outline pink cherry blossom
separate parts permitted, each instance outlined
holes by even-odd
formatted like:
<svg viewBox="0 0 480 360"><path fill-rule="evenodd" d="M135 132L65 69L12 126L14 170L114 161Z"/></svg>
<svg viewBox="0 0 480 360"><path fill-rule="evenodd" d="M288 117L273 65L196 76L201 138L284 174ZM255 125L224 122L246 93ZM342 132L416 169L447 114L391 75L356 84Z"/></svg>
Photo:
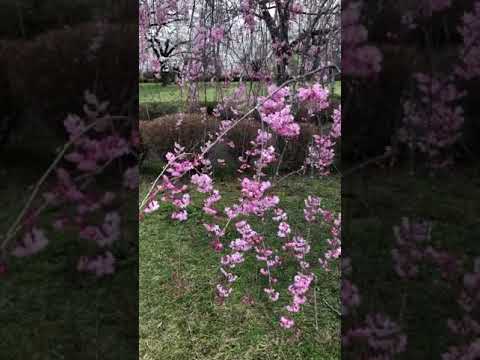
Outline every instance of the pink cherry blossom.
<svg viewBox="0 0 480 360"><path fill-rule="evenodd" d="M308 105L312 111L321 111L327 109L329 106L329 89L323 88L320 84L316 83L312 87L304 88L299 88L298 93L298 97L301 103Z"/></svg>
<svg viewBox="0 0 480 360"><path fill-rule="evenodd" d="M107 251L104 256L100 255L96 257L81 257L77 264L77 270L81 272L89 272L94 273L97 277L101 277L106 275L113 274L115 270L114 263L115 265L115 259L111 253L112 252Z"/></svg>
<svg viewBox="0 0 480 360"><path fill-rule="evenodd" d="M218 284L217 287L217 293L220 297L225 298L229 297L232 291L232 288L228 288L223 286L220 284Z"/></svg>
<svg viewBox="0 0 480 360"><path fill-rule="evenodd" d="M24 257L33 255L39 252L45 248L49 242L43 230L34 227L31 231L26 233L23 238L21 244L19 244L13 249L12 254L17 257Z"/></svg>
<svg viewBox="0 0 480 360"><path fill-rule="evenodd" d="M143 211L148 214L149 213L151 213L159 209L160 207L159 203L155 200L153 200L147 205Z"/></svg>
<svg viewBox="0 0 480 360"><path fill-rule="evenodd" d="M271 288L265 288L264 291L269 297L270 300L274 302L276 302L279 298L279 292L275 291L275 289Z"/></svg>
<svg viewBox="0 0 480 360"><path fill-rule="evenodd" d="M132 167L127 169L124 173L124 186L130 189L137 189L139 184L139 172L138 167Z"/></svg>
<svg viewBox="0 0 480 360"><path fill-rule="evenodd" d="M291 230L289 224L285 222L281 222L278 227L278 230L277 235L280 237L287 237L291 232Z"/></svg>
<svg viewBox="0 0 480 360"><path fill-rule="evenodd" d="M211 36L215 43L221 42L223 40L224 36L224 29L221 27L213 27L211 31Z"/></svg>
<svg viewBox="0 0 480 360"><path fill-rule="evenodd" d="M287 329L291 328L294 324L295 323L294 320L283 316L280 319L280 324L282 328Z"/></svg>
<svg viewBox="0 0 480 360"><path fill-rule="evenodd" d="M207 193L212 191L213 189L212 180L209 176L205 174L201 174L201 175L196 174L191 177L191 182L196 185L197 185L197 190L202 193Z"/></svg>
<svg viewBox="0 0 480 360"><path fill-rule="evenodd" d="M188 219L188 215L187 211L183 210L181 211L180 211L172 213L171 218L174 220L182 221L186 221Z"/></svg>

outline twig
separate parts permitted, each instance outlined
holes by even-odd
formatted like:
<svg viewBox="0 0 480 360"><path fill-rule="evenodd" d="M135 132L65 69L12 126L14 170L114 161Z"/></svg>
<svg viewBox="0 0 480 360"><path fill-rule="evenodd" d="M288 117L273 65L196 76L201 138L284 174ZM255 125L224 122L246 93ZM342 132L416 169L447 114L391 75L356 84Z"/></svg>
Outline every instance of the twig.
<svg viewBox="0 0 480 360"><path fill-rule="evenodd" d="M317 332L318 330L318 316L317 299L317 288L318 287L314 286L314 301L315 319L315 328ZM317 282L317 279L315 279L315 286Z"/></svg>
<svg viewBox="0 0 480 360"><path fill-rule="evenodd" d="M341 312L328 303L325 299L322 299L322 303L325 305L337 315L339 316L337 317L341 317Z"/></svg>
<svg viewBox="0 0 480 360"><path fill-rule="evenodd" d="M275 178L278 178L279 174L280 167L282 163L286 150L288 143L286 142L285 141L284 146L280 155L280 157L278 161L275 173Z"/></svg>
<svg viewBox="0 0 480 360"><path fill-rule="evenodd" d="M395 154L392 152L388 152L386 153L367 160L364 162L353 167L342 173L341 172L342 177L344 177L353 173L373 163L383 160L387 159L393 156Z"/></svg>
<svg viewBox="0 0 480 360"><path fill-rule="evenodd" d="M78 134L67 142L54 160L43 175L41 177L36 184L29 198L19 214L16 219L9 228L2 242L1 247L2 252L4 252L9 242L15 235L21 227L19 225L26 213L30 207L33 201L36 197L41 187L49 176L57 166L58 164L63 158L68 149L82 136L87 132L98 124L98 123L107 119L111 119L115 120L122 119L124 120L129 118L128 117L118 116L111 116L107 117L103 117L98 119L87 126Z"/></svg>
<svg viewBox="0 0 480 360"><path fill-rule="evenodd" d="M175 157L175 159L168 162L164 167L153 183L149 191L141 203L139 208L140 212L146 204L147 201L150 197L152 193L158 182L164 174L168 169L171 163L176 160L185 157L186 155L190 155L190 153L185 153L183 154L178 155L180 156ZM176 177L179 178L181 177Z"/></svg>

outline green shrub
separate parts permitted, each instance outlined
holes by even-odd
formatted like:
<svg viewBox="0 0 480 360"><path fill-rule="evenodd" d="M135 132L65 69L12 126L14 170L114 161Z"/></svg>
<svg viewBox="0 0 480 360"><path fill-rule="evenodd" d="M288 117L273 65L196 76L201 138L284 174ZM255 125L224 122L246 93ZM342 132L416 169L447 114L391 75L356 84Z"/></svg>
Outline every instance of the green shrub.
<svg viewBox="0 0 480 360"><path fill-rule="evenodd" d="M168 115L172 115L180 112L185 111L185 104L180 102L148 102L139 104L139 120L151 120L160 117ZM217 104L216 102L208 102L206 103L201 103L200 106L207 108L207 111L210 115Z"/></svg>
<svg viewBox="0 0 480 360"><path fill-rule="evenodd" d="M133 25L119 25L105 24L103 36L103 40L96 53L88 53L93 40L99 33L98 25L91 23L85 23L69 28L47 32L29 41L0 41L0 60L3 82L7 82L10 94L15 100L15 108L24 110L24 114L18 117L28 123L29 117L33 116L48 127L56 129L58 136L63 137L63 121L68 113L83 113L84 95L85 89L94 92L100 100L108 100L110 104L110 113L125 114L127 106L130 113L137 113L138 99L131 96L137 85L137 74L129 79L117 75L131 73L131 69L137 67L137 55L129 44L138 41L138 28Z"/></svg>
<svg viewBox="0 0 480 360"><path fill-rule="evenodd" d="M164 156L167 152L172 150L175 143L176 142L184 146L189 150L198 150L203 140L206 136L207 132L212 132L217 128L218 122L215 118L207 115L205 122L203 116L198 114L185 114L183 121L181 126L177 128L176 124L179 118L180 114L173 114L162 116L152 120L146 121L140 121L139 126L141 138L148 155L146 156L150 159L164 158Z"/></svg>
<svg viewBox="0 0 480 360"><path fill-rule="evenodd" d="M201 145L207 137L208 132L213 133L218 129L219 121L212 116L207 116L204 122L202 114L197 113L193 114L185 114L181 126L177 128L176 124L179 114L163 116L149 121L140 121L140 132L147 155L148 160L164 159L165 154L173 149L175 142L185 146L188 151L198 151ZM216 174L223 176L232 175L238 166L238 157L243 155L250 146L250 142L255 139L261 125L256 119L246 119L229 132L227 142L231 139L236 145L234 149L222 144L213 149L209 157L213 164ZM285 171L297 170L304 161L313 135L321 132L316 125L308 123L300 123L301 133L299 137L284 144L275 138L271 141L278 141L281 149L286 146L280 170ZM219 158L226 160L227 167L221 168L216 165Z"/></svg>

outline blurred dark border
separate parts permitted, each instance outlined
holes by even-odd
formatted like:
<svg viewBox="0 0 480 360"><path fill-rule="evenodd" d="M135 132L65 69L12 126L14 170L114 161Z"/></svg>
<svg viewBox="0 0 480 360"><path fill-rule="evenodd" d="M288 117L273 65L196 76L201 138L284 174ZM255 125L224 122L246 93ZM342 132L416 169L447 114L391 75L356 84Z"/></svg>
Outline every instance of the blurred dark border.
<svg viewBox="0 0 480 360"><path fill-rule="evenodd" d="M138 128L138 1L128 0L111 1L103 0L53 0L49 1L27 0L1 0L0 9L0 192L2 207L0 214L0 231L4 233L25 202L32 187L54 159L60 146L68 140L63 122L68 114L82 114L84 105L84 92L89 89L100 101L109 101L109 114L132 118L131 127ZM120 195L122 199L121 209L128 215L122 225L122 237L128 241L114 250L116 258L116 274L101 279L78 273L75 266L78 256L75 245L79 240L78 234L52 236L47 250L40 255L13 261L0 260L0 359L138 359L138 189ZM118 181L122 174L114 168L95 183L97 193L118 192ZM135 156L127 160L131 168L137 166Z"/></svg>
<svg viewBox="0 0 480 360"><path fill-rule="evenodd" d="M451 321L461 319L465 314L461 299L465 277L474 272L475 260L480 254L479 238L480 234L480 145L478 113L479 78L454 84L469 93L459 104L464 110L465 122L460 140L448 150L454 162L445 168L432 169L430 159L398 142L397 132L402 123L403 102L414 86L413 75L418 72L445 79L459 61L455 51L463 41L457 29L465 12L474 10L474 1L455 1L453 6L418 20L416 28L408 29L401 21L407 21L415 7L424 2L428 6L439 1L387 1L363 3L360 20L368 32L368 45L375 47L382 53L381 71L364 77L347 74L342 64L342 173L342 254L344 265L342 288L344 312L342 320L342 359L438 359L455 348L458 352L456 360L471 341L472 332L461 336L450 328ZM411 224L427 222L432 226L431 237L419 246L418 275L409 279L402 278L395 272L392 251L399 246L393 228L402 224L403 218L408 218ZM342 48L344 62L354 54L344 37ZM478 308L469 314L478 321ZM351 1L342 1L342 13L346 8ZM352 305L352 298L358 295L359 304ZM395 153L392 157L387 147ZM384 349L391 346L391 353Z"/></svg>

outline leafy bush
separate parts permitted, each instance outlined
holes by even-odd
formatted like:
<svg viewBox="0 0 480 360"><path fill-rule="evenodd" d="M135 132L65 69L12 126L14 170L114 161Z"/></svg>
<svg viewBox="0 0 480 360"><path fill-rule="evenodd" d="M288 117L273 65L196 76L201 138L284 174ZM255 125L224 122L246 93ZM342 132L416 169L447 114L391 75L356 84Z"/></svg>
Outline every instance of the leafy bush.
<svg viewBox="0 0 480 360"><path fill-rule="evenodd" d="M132 25L119 25L105 24L102 28L93 23L85 23L72 28L52 31L43 34L30 41L17 41L1 42L0 64L4 65L0 70L0 78L5 78L9 88L9 93L15 100L16 108L24 108L24 113L20 117L24 123L29 123L32 117L43 122L48 127L56 129L59 136L64 137L63 122L68 113L81 113L83 106L83 94L86 89L93 91L101 98L109 98L111 112L124 113L126 108L136 115L138 99L131 97L132 89L138 87L136 75L127 82L124 76L118 77L119 73L130 74L137 61L130 43L138 41L136 27Z"/></svg>
<svg viewBox="0 0 480 360"><path fill-rule="evenodd" d="M205 121L201 114L196 113L185 114L181 125L177 127L176 125L180 118L179 114L163 116L149 121L140 121L139 125L142 141L149 160L164 159L166 153L170 151L176 142L189 149L198 150L201 144L203 144L207 133L216 131L220 125L220 121L212 116L207 115ZM237 165L238 157L244 155L246 150L251 146L250 142L254 140L262 124L254 119L247 119L234 128L228 135L228 141L234 141L235 148L217 146L212 152L213 156L212 162L215 163L217 159L227 157L227 163L233 166ZM316 125L309 123L300 123L301 130L299 137L286 143L281 170L297 170L299 165L304 162L308 152L308 147L312 140L312 136L319 133L319 129Z"/></svg>
<svg viewBox="0 0 480 360"><path fill-rule="evenodd" d="M180 143L189 149L196 147L201 139L199 135L206 131L212 131L215 127L215 119L207 116L205 123L202 123L202 116L198 114L186 114L181 127L177 129L176 124L179 118L178 114L174 115L167 115L148 121L140 121L139 126L141 138L148 154L149 158L163 158L166 153L171 150L175 142Z"/></svg>
<svg viewBox="0 0 480 360"><path fill-rule="evenodd" d="M149 102L140 104L139 109L139 120L151 120L160 117L168 115L172 115L182 111L185 105L179 102ZM207 102L200 105L207 108L207 113L211 114L213 110L218 104L215 102Z"/></svg>

